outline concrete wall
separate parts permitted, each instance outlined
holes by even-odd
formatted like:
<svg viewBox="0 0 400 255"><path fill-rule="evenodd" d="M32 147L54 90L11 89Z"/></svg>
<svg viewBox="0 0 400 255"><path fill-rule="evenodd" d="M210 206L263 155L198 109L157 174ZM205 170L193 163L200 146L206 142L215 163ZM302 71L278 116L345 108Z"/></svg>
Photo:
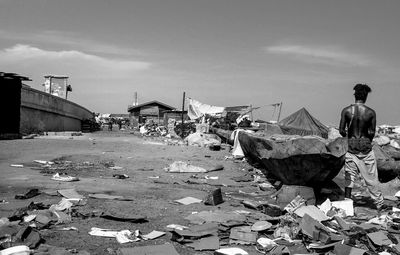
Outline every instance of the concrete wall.
<svg viewBox="0 0 400 255"><path fill-rule="evenodd" d="M81 120L86 119L92 119L93 115L92 112L77 104L61 98L27 87L23 87L21 90L20 124L20 134L27 134L36 132L55 131L81 131Z"/></svg>

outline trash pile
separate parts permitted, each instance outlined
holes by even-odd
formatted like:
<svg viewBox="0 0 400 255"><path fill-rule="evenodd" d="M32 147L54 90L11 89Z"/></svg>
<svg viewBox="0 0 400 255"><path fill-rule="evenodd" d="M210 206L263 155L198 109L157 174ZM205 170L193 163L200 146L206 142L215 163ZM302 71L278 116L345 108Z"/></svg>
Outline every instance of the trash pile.
<svg viewBox="0 0 400 255"><path fill-rule="evenodd" d="M195 123L184 123L183 128L181 123L175 123L177 122L173 119L169 119L168 124L167 126L159 125L155 123L152 121L146 122L144 125L140 126L139 131L142 136L151 137L158 137L177 138L181 139L182 137L186 137L190 134L196 131L194 124Z"/></svg>
<svg viewBox="0 0 400 255"><path fill-rule="evenodd" d="M397 133L396 135L380 135L376 136L373 140L374 146L373 144L373 149L376 156L379 176L381 182L386 182L391 180L399 176L400 170L400 137Z"/></svg>
<svg viewBox="0 0 400 255"><path fill-rule="evenodd" d="M316 199L310 196L309 188L300 186L284 186L280 189L281 197L276 199L275 204L270 201L260 201L242 200L241 203L247 208L233 211L217 210L195 212L184 218L190 222L190 226L180 226L169 230L172 235L171 240L191 248L197 251L215 251L215 254L248 254L249 250L256 250L261 254L335 254L339 255L352 254L400 254L400 209L394 208L390 212L378 213L363 207L354 207L354 201L350 199L331 202L328 198L319 206L314 205ZM290 197L295 197L288 203L282 203ZM196 204L195 198L185 198ZM211 197L215 195L215 191L209 193ZM299 192L309 197L305 199ZM215 205L224 201L218 200ZM222 194L220 189L216 193Z"/></svg>
<svg viewBox="0 0 400 255"><path fill-rule="evenodd" d="M127 170L120 166L116 166L113 161L105 160L92 162L90 161L77 162L69 160L64 160L66 159L62 157L52 161L40 160L34 160L33 164L28 164L25 166L34 170L39 170L43 174L47 176L51 176L50 179L55 181L64 182L73 182L81 180L78 176L97 176L97 171L114 170L111 172L104 173L104 177L108 175L120 179L125 179L130 177L124 172ZM20 168L24 168L24 165L20 164L10 164L10 166Z"/></svg>
<svg viewBox="0 0 400 255"><path fill-rule="evenodd" d="M41 252L48 252L42 254L62 254L57 252L63 251L65 255L73 252L63 248L46 245L42 245L45 241L42 236L41 231L52 229L59 231L78 231L76 227L71 226L65 227L70 224L75 211L75 208L87 204L83 196L79 194L73 189L57 190L62 199L56 204L46 204L38 202L31 202L28 206L17 209L8 217L4 217L0 219L0 254L30 254L31 251L36 251L38 255ZM15 199L29 199L42 193L37 189L31 189L25 194L16 194ZM85 251L75 251L74 253L85 255L90 254Z"/></svg>
<svg viewBox="0 0 400 255"><path fill-rule="evenodd" d="M389 134L388 136L384 135L380 135L375 137L373 141L378 145L391 157L395 160L400 160L400 135L390 136Z"/></svg>
<svg viewBox="0 0 400 255"><path fill-rule="evenodd" d="M165 136L169 133L167 133L167 129L163 126L160 126L154 123L147 123L142 126L141 126L139 130L142 135L145 136Z"/></svg>
<svg viewBox="0 0 400 255"><path fill-rule="evenodd" d="M213 134L200 133L196 132L197 133L193 133L186 137L184 140L188 145L192 146L207 147L211 147L211 148L219 146L220 148L221 144L221 137L220 139L217 135Z"/></svg>
<svg viewBox="0 0 400 255"><path fill-rule="evenodd" d="M217 187L210 189L204 198L186 197L170 201L178 206L203 205L207 208L183 215L187 223L183 225L172 223L144 234L139 229L140 224L148 222L147 215L133 214L129 205L138 198L125 196L98 193L84 195L80 194L73 188L56 190L52 192L32 189L23 194L16 194L15 199L23 200L32 198L44 193L48 195L54 193L61 198L58 203L50 204L32 202L27 206L16 210L7 217L0 219L0 253L9 249L18 249L22 252L37 254L91 254L87 251L53 246L45 244L45 231L82 231L77 223L79 219L97 218L126 223L123 227L110 229L95 225L91 226L86 235L102 238L115 239L116 243L123 245L116 250L111 249L108 254L170 254L175 255L179 254L175 248L181 246L196 253L203 252L212 252L219 255L254 254L325 254L333 255L360 254L400 254L400 208L398 210L400 193L395 195L391 202L393 210L381 212L360 205L364 197L354 193L354 199L336 200L326 199L317 206L314 191L311 187L290 185L270 184L260 171L252 168L247 170L243 175L229 178L237 183L249 183L265 193L249 192L235 189L231 192L223 191L228 187ZM185 173L204 174L225 169L221 164L211 168L203 168L180 161L175 161L165 169L170 173ZM89 200L124 201L128 203L119 209L97 209L87 206ZM157 239L161 237L172 242L143 246L135 245L129 247L125 245ZM41 164L54 167L58 164L44 160ZM104 166L111 168L116 167L113 162L103 162Z"/></svg>

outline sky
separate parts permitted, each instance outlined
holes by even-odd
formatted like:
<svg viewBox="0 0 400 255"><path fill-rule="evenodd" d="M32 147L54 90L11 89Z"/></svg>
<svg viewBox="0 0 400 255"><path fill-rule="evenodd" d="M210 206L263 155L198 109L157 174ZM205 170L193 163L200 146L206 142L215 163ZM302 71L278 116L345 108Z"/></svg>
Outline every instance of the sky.
<svg viewBox="0 0 400 255"><path fill-rule="evenodd" d="M377 124L400 125L399 75L400 65L400 0L224 0L0 0L0 71L17 73L33 80L26 84L43 91L44 74L67 75L74 91L69 94L69 99L95 112L106 113L127 113L127 107L133 103L134 93L138 93L139 104L156 100L181 109L183 91L187 96L207 104L219 106L249 105L262 107L254 112L254 119L277 120L278 114L270 104L282 102L281 119L303 107L326 125L338 126L341 110L354 102L353 88L356 83L367 83L372 89L366 104L377 111Z"/></svg>

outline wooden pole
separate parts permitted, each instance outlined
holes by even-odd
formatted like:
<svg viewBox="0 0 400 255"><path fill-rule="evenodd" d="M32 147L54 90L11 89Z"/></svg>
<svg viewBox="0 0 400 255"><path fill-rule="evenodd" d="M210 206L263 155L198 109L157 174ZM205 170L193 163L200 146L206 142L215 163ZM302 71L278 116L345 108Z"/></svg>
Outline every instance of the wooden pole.
<svg viewBox="0 0 400 255"><path fill-rule="evenodd" d="M250 114L251 122L253 122L253 108L251 104L250 105L250 111L251 109Z"/></svg>
<svg viewBox="0 0 400 255"><path fill-rule="evenodd" d="M181 135L183 139L184 131L183 133L184 129L183 131L184 127L184 115L185 99L185 92L183 92L182 108L181 121L182 121L181 126L181 133L182 131Z"/></svg>
<svg viewBox="0 0 400 255"><path fill-rule="evenodd" d="M50 85L49 88L49 94L52 94L52 90L51 92L52 88L52 78L50 75L49 80Z"/></svg>
<svg viewBox="0 0 400 255"><path fill-rule="evenodd" d="M280 105L279 109L278 118L277 122L281 121L280 120L281 111L283 102L281 102Z"/></svg>

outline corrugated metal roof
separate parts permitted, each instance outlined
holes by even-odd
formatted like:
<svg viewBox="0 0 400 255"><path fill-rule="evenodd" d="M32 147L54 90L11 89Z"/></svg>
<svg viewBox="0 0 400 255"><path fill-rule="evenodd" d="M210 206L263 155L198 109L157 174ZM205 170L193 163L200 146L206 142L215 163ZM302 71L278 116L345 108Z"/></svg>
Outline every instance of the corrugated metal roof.
<svg viewBox="0 0 400 255"><path fill-rule="evenodd" d="M154 100L149 102L148 102L137 105L136 106L132 106L128 107L128 112L129 112L135 109L140 108L147 105L153 104L157 104L166 107L164 108L169 108L171 110L176 109L176 108L160 102L156 100Z"/></svg>
<svg viewBox="0 0 400 255"><path fill-rule="evenodd" d="M51 78L49 77L54 78L59 78L60 79L69 78L69 76L63 75L52 75L48 74L50 75L45 75L44 78Z"/></svg>
<svg viewBox="0 0 400 255"><path fill-rule="evenodd" d="M30 81L32 80L27 77L18 75L19 74L13 73L0 72L0 77L7 79L20 79L22 81Z"/></svg>

